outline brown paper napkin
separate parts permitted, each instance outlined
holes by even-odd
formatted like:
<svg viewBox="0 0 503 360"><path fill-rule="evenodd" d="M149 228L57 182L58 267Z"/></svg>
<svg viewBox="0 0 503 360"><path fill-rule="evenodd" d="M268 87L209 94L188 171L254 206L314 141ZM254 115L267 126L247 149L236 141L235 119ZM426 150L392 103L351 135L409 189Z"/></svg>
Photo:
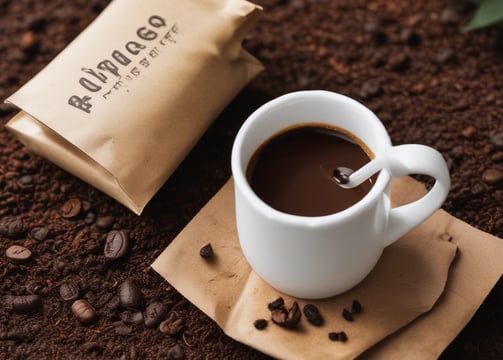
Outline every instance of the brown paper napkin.
<svg viewBox="0 0 503 360"><path fill-rule="evenodd" d="M476 229L443 211L439 211L423 224L412 232L417 233L422 233L427 236L449 239L457 246L458 253L449 274L445 290L431 311L420 317L404 328L385 339L359 357L359 360L368 359L383 359L388 360L401 359L436 359L469 321L475 313L503 273L503 240ZM405 192L409 184L415 193L419 192L418 183L408 178L406 186L396 185L392 190Z"/></svg>
<svg viewBox="0 0 503 360"><path fill-rule="evenodd" d="M353 358L368 350L362 357L401 358L413 356L420 358L436 358L469 320L502 272L502 266L497 261L503 254L502 241L475 229L440 210L424 223L386 249L373 272L357 287L339 296L315 302L326 320L324 326L318 328L311 325L304 319L297 330L286 330L271 323L265 330L259 331L252 326L255 319L270 318L267 304L281 294L266 284L252 271L241 253L235 227L233 185L230 180L186 227L151 266L188 299L217 322L229 336L275 357L292 359L309 357L338 358ZM392 183L392 199L397 204L411 201L426 191L421 184L409 178L401 178ZM349 307L355 297L364 305L364 312L356 317L355 322L347 322L341 316L342 309ZM213 261L207 262L199 256L199 248L210 242L217 254ZM345 343L335 343L328 340L328 331L343 331L348 334L349 340ZM449 269L457 249L459 253L448 280ZM300 300L301 307L307 301ZM283 295L289 301L294 300Z"/></svg>

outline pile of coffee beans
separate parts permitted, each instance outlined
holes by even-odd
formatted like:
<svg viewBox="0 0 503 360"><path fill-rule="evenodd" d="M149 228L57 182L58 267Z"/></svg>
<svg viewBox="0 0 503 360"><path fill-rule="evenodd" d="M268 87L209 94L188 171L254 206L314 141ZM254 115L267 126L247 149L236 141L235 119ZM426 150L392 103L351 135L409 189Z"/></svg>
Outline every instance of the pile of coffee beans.
<svg viewBox="0 0 503 360"><path fill-rule="evenodd" d="M305 304L301 312L297 301L293 301L291 306L287 306L283 297L280 296L266 305L271 313L271 319L273 323L285 328L295 328L301 322L302 312L309 323L314 326L319 327L325 324L325 320L318 308L315 304L309 303ZM361 303L357 299L353 299L351 306L351 310L344 308L342 311L342 318L347 321L354 322L354 315L361 314L363 310ZM333 341L347 342L348 337L345 331L330 331L328 334L328 338ZM253 326L258 330L262 330L266 328L268 324L268 319L259 318L254 321Z"/></svg>
<svg viewBox="0 0 503 360"><path fill-rule="evenodd" d="M59 270L62 276L55 284L47 280L49 287L38 287L13 291L2 298L3 310L13 314L28 315L44 314L44 307L52 307L52 303L46 303L45 299L50 297L50 288L56 287L59 298L64 303L62 309L68 309L75 320L75 324L88 327L108 324L118 336L128 336L143 329L154 329L173 337L179 336L185 328L186 321L181 311L169 311L173 304L150 298L144 294L140 285L142 274L139 279L127 278L121 282L110 283L106 279L109 275L105 275L105 281L99 281L100 277L87 272L85 264L74 258L71 263L61 260L51 261ZM0 219L0 236L12 242L5 250L5 258L11 265L12 271L20 270L24 272L44 261L50 260L46 257L47 246L68 246L89 251L85 261L102 264L107 273L111 275L108 265L116 265L132 255L131 248L134 243L131 238L131 232L141 236L128 228L124 228L116 221L114 216L99 214L88 201L74 196L64 202L57 213L60 219L61 228L54 226L50 228L41 224L28 225L21 216ZM97 342L85 342L80 350L87 354L101 354L105 350ZM184 359L184 352L181 346L175 343L165 351L169 359ZM79 229L74 235L72 240L63 245L62 240L55 240L64 230L65 225ZM19 339L21 335L11 332L0 332L0 341ZM213 256L210 243L200 255L207 258ZM129 353L137 353L133 346ZM29 244L37 251L30 251ZM23 334L22 339L28 338Z"/></svg>

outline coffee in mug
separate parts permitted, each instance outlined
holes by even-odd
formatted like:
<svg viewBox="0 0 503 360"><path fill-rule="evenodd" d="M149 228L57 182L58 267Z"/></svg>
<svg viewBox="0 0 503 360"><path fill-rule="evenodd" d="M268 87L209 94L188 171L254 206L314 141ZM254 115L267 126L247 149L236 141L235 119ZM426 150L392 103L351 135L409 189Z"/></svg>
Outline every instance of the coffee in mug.
<svg viewBox="0 0 503 360"><path fill-rule="evenodd" d="M307 123L291 127L273 136L260 146L251 159L247 169L247 177L251 187L262 200L275 209L290 214L304 216L320 216L332 214L348 208L363 198L371 189L375 176L353 188L343 188L334 181L334 173L338 167L344 167L350 169L358 169L370 161L374 156L369 148L355 135L343 129L321 123Z"/></svg>

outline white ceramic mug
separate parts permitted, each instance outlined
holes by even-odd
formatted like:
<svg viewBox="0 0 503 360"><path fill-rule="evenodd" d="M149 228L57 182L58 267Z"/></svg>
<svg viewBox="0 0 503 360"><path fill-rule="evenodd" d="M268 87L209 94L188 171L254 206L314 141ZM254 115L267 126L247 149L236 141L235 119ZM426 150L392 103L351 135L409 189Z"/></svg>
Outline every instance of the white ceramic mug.
<svg viewBox="0 0 503 360"><path fill-rule="evenodd" d="M341 293L355 286L367 276L379 259L384 248L392 243L426 219L442 205L449 191L450 179L447 165L439 152L427 146L413 144L392 146L389 136L381 122L368 108L356 101L340 94L317 90L294 92L275 99L265 104L251 114L240 129L233 145L231 162L235 188L236 214L237 227L241 248L250 265L261 278L278 290L295 297L310 299L330 297ZM324 216L308 217L289 214L276 210L268 205L255 194L247 181L246 172L251 157L260 146L271 137L293 124L324 123L345 129L360 138L380 161L382 168L373 186L363 199L343 211ZM389 191L391 178L409 174L424 174L435 178L435 184L425 196L414 202L395 208L391 208Z"/></svg>

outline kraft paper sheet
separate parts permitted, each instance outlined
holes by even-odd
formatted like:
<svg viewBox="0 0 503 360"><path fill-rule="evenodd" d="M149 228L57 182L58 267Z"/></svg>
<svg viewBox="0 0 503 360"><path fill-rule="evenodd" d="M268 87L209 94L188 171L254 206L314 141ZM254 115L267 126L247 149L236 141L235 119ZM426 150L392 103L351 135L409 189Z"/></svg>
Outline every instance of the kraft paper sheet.
<svg viewBox="0 0 503 360"><path fill-rule="evenodd" d="M344 359L359 357L363 359L436 359L470 319L503 272L503 242L499 239L482 232L440 210L419 226L387 248L374 270L364 281L348 292L332 298L314 301L298 300L301 307L308 302L316 304L325 319L325 325L315 328L303 317L297 329L289 330L280 327L270 321L266 329L260 331L254 328L253 321L259 318L271 319L267 304L281 295L288 303L295 299L280 293L269 286L252 271L241 252L235 226L233 184L231 179L207 204L154 262L151 266L189 300L214 320L229 336L276 358L289 359L321 358ZM424 186L408 177L392 181L392 200L397 204L409 202L424 193ZM349 323L341 317L342 308L350 308L353 299L358 299L364 308L362 314L355 316L355 321ZM199 256L199 248L211 242L216 257L210 263ZM347 342L333 342L328 339L328 332L345 330L349 338Z"/></svg>

